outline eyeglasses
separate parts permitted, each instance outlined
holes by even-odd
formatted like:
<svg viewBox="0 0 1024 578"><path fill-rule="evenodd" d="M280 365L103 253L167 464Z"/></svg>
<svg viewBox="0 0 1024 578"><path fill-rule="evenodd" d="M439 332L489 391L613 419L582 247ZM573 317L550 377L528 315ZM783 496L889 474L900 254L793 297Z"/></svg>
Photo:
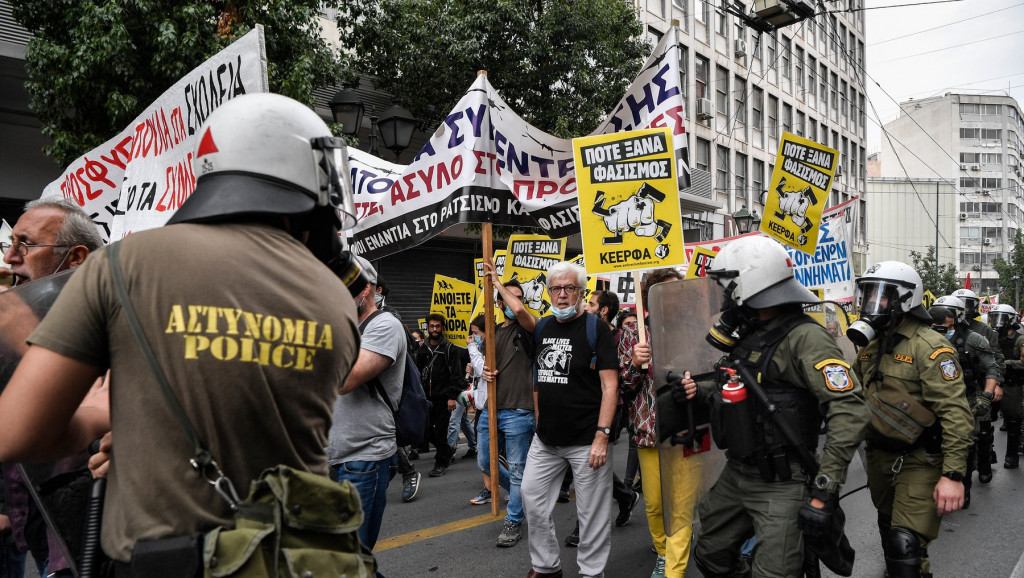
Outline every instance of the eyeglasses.
<svg viewBox="0 0 1024 578"><path fill-rule="evenodd" d="M43 247L51 247L55 248L64 247L71 247L75 245L67 244L38 244L26 243L18 241L14 241L10 243L6 242L0 243L0 250L5 255L13 246L15 254L22 256L27 255L29 249Z"/></svg>
<svg viewBox="0 0 1024 578"><path fill-rule="evenodd" d="M569 285L565 286L556 286L548 287L549 294L555 295L563 292L567 294L572 294L576 293L579 289L579 287L574 285Z"/></svg>

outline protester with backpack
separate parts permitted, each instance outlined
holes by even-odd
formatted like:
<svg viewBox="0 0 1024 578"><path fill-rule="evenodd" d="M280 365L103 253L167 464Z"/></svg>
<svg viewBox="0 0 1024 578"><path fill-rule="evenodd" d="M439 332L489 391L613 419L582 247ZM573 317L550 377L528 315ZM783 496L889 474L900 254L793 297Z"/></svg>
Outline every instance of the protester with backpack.
<svg viewBox="0 0 1024 578"><path fill-rule="evenodd" d="M454 345L444 336L445 320L440 314L432 313L426 317L427 323L428 339L422 344L416 355L416 366L419 368L423 387L432 405L430 413L429 440L436 448L434 468L429 473L430 477L439 477L445 474L454 452L447 442L448 425L458 397L468 386L463 370L469 361L468 353L464 348Z"/></svg>
<svg viewBox="0 0 1024 578"><path fill-rule="evenodd" d="M375 386L378 382L394 407L398 405L401 396L406 365L406 341L404 328L394 316L378 312L373 296L376 289L377 273L370 263L361 257L356 257L370 283L355 299L361 336L359 355L341 390L333 410L333 423L329 434L328 457L331 478L337 481L350 480L358 490L365 517L359 531L360 540L372 550L376 542L387 501L387 488L397 469L397 449L395 420L387 403L381 399Z"/></svg>

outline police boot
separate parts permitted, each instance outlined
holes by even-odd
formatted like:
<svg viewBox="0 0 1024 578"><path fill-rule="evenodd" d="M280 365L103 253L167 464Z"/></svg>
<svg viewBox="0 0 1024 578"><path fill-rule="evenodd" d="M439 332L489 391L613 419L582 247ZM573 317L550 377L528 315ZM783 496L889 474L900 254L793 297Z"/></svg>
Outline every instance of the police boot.
<svg viewBox="0 0 1024 578"><path fill-rule="evenodd" d="M970 491L972 486L973 474L977 467L979 460L979 450L977 440L972 438L972 442L968 452L966 473L963 478L962 482L964 490L964 498L963 509L969 509L971 498Z"/></svg>
<svg viewBox="0 0 1024 578"><path fill-rule="evenodd" d="M892 527L886 537L885 560L887 574L889 578L923 578L921 569L922 557L922 552L919 539L915 533L905 528L899 527Z"/></svg>
<svg viewBox="0 0 1024 578"><path fill-rule="evenodd" d="M1019 465L1018 449L1021 441L1021 422L1020 418L1007 418L1007 449L1003 469L1017 469Z"/></svg>
<svg viewBox="0 0 1024 578"><path fill-rule="evenodd" d="M993 449L993 434L991 424L989 421L987 431L983 425L982 429L978 437L977 464L978 478L980 483L987 484L992 481L992 464L990 459Z"/></svg>

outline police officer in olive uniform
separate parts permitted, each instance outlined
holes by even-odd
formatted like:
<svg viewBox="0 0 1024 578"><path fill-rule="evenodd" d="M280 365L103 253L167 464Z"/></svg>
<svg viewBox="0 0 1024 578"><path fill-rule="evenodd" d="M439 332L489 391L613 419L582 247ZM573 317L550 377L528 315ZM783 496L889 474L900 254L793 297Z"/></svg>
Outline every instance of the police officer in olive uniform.
<svg viewBox="0 0 1024 578"><path fill-rule="evenodd" d="M1017 332L1020 327L1020 319L1013 307L1008 305L996 305L988 316L988 321L999 337L999 346L1002 354L1005 358L1004 365L1003 398L1001 403L1007 431L1007 449L1003 468L1008 469L1015 469L1019 467L1019 459L1018 452L1020 447L1022 414L1024 414L1024 364L1021 357L1024 350L1024 336Z"/></svg>
<svg viewBox="0 0 1024 578"><path fill-rule="evenodd" d="M987 339L995 355L1002 374L1004 367L1004 355L1000 349L998 333L991 327L980 320L979 315L980 299L976 293L969 289L962 288L954 291L951 295L962 300L965 307L965 316L971 330ZM997 416L1001 410L1001 404L1003 377L1001 374L999 381L999 386L996 391L991 416ZM994 450L990 452L990 463L996 463L998 458ZM979 456L984 455L979 452Z"/></svg>
<svg viewBox="0 0 1024 578"><path fill-rule="evenodd" d="M705 577L750 575L751 570L739 551L744 541L756 534L758 543L751 576L803 576L804 536L800 529L823 531L833 523L839 488L845 480L847 469L870 420L860 385L829 332L804 313L801 304L819 300L796 281L788 254L777 242L762 236L734 240L717 255L709 273L725 290L722 316L710 333L730 352L720 365L744 366L758 376L781 421L797 440L786 435L758 401L749 395L750 418L741 423L729 422L721 402L722 380L703 380L698 384L688 377L680 382L687 397L712 402L712 430L717 444L727 446L727 464L717 482L700 503L701 532L695 548L694 561ZM827 430L822 462L815 477L799 456L814 454L823 420Z"/></svg>
<svg viewBox="0 0 1024 578"><path fill-rule="evenodd" d="M852 324L847 334L860 349L853 369L863 384L873 420L867 434L867 468L869 488L876 509L889 578L931 578L926 548L938 535L942 515L962 508L964 493L963 481L974 420L967 402L963 374L956 352L949 342L930 328L931 318L922 305L922 282L917 272L904 263L891 261L875 264L857 282L857 297L861 318Z"/></svg>
<svg viewBox="0 0 1024 578"><path fill-rule="evenodd" d="M968 328L963 301L953 296L939 297L929 311L933 321L932 328L945 337L957 350L966 388L968 403L975 418L975 425L972 445L968 455L968 469L964 479L964 510L970 506L973 472L977 469L979 481L985 485L992 480L992 473L990 456L994 439L990 413L993 401L997 401L996 392L1002 393L996 385L1002 377L1002 367L997 362L987 340Z"/></svg>

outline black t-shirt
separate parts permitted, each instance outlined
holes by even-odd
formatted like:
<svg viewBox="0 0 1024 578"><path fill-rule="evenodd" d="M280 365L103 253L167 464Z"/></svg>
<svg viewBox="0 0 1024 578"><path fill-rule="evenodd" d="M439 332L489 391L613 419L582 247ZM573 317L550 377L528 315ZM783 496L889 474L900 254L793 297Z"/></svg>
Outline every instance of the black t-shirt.
<svg viewBox="0 0 1024 578"><path fill-rule="evenodd" d="M535 346L537 370L536 386L538 391L539 418L536 433L545 444L558 446L591 445L598 424L602 393L599 371L607 369L618 370L618 360L611 332L606 323L597 321L596 367L591 366L595 353L588 342L586 332L586 319L591 314L585 314L564 324L553 319L545 324Z"/></svg>

